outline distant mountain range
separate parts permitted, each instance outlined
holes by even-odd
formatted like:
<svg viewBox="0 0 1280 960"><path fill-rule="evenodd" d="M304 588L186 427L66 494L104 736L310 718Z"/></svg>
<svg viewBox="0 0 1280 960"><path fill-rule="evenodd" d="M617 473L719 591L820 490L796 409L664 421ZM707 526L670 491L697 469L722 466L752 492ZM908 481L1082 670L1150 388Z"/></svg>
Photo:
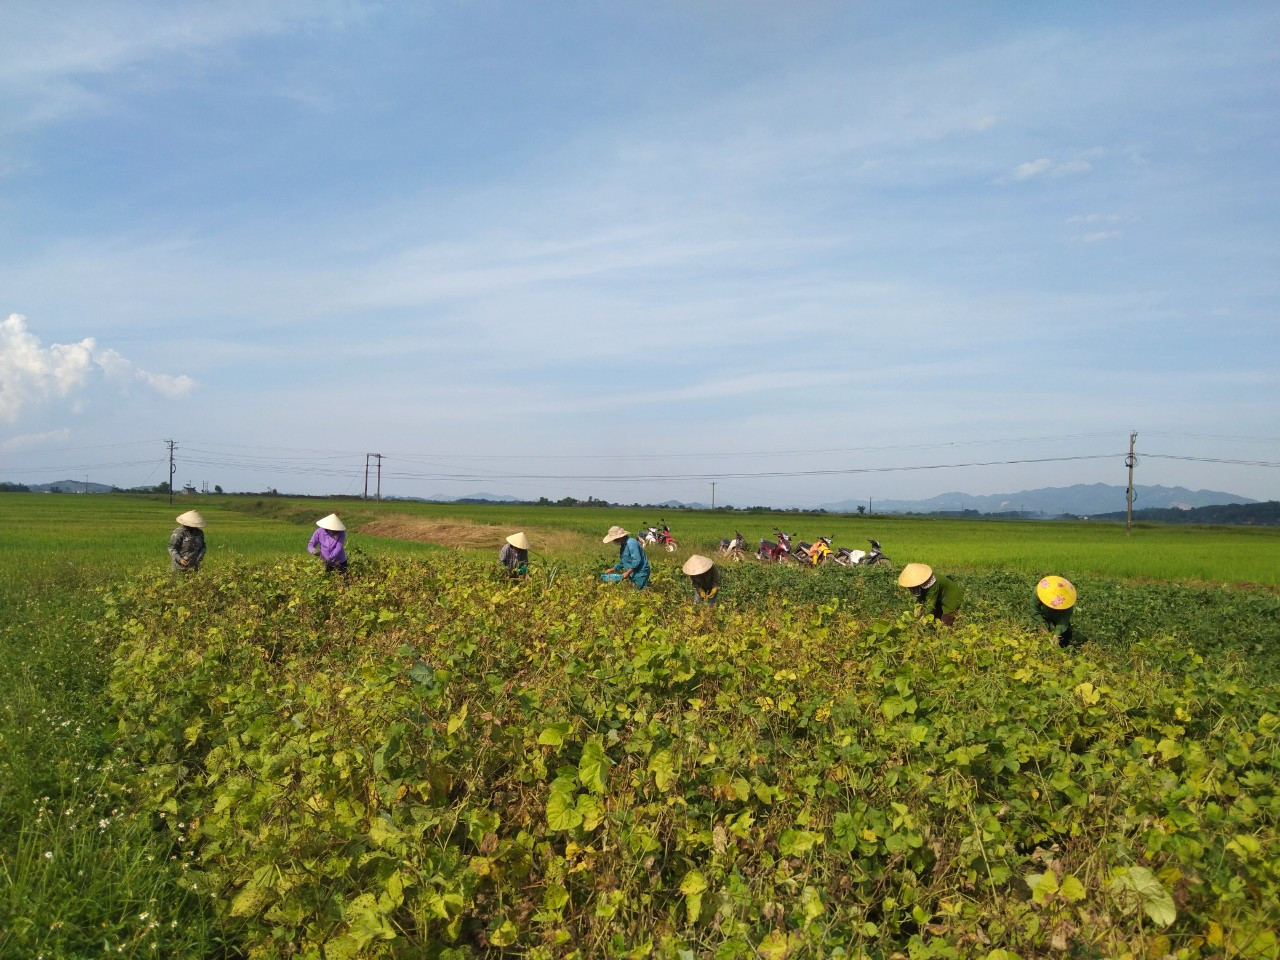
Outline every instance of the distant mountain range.
<svg viewBox="0 0 1280 960"><path fill-rule="evenodd" d="M501 503L520 502L520 498L511 496L481 491L461 496L438 494L422 497L402 498L432 502L497 502Z"/></svg>
<svg viewBox="0 0 1280 960"><path fill-rule="evenodd" d="M986 514L1013 513L1053 516L1067 515L1086 516L1126 510L1126 486L1097 483L1035 489L1003 494L973 495L957 492L943 494L923 500L874 499L869 506L873 513L927 513L973 511ZM1230 493L1205 490L1193 491L1183 487L1147 486L1137 485L1134 510L1157 508L1187 510L1197 507L1227 504L1251 504L1257 501ZM822 505L829 512L852 513L869 504L864 500L846 500Z"/></svg>
<svg viewBox="0 0 1280 960"><path fill-rule="evenodd" d="M860 506L875 514L898 513L960 513L971 510L981 514L1022 514L1035 517L1078 516L1099 516L1126 511L1125 486L1097 483L1035 489L1003 494L980 495L952 492L921 500L874 499L869 503L864 500L846 500L824 503L815 508L834 513L856 514ZM1258 504L1256 500L1225 492L1153 485L1136 487L1134 511L1161 510L1190 511L1201 507ZM439 494L426 497L393 498L448 503L521 503L521 498L482 491L461 496ZM49 483L24 485L32 492L105 493L115 488L104 484L69 479ZM707 510L709 505L701 502L683 502L673 499L644 508L659 511L663 509ZM777 509L798 509L790 506Z"/></svg>

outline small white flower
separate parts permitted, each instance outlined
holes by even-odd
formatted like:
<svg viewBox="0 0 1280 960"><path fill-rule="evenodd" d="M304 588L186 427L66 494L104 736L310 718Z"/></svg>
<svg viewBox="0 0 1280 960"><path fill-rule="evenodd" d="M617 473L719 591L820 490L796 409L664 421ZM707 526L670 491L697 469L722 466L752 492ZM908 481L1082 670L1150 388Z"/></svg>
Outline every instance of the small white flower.
<svg viewBox="0 0 1280 960"><path fill-rule="evenodd" d="M52 851L46 851L43 855L46 860L52 860L54 855Z"/></svg>
<svg viewBox="0 0 1280 960"><path fill-rule="evenodd" d="M99 820L98 825L100 830L106 830L108 827L110 822L109 819L103 818Z"/></svg>

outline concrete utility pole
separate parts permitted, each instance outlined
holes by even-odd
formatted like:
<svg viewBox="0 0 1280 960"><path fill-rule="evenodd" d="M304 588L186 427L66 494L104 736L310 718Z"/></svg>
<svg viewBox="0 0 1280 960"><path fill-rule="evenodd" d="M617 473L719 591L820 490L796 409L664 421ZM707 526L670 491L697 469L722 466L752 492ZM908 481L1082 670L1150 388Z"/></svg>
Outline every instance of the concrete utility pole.
<svg viewBox="0 0 1280 960"><path fill-rule="evenodd" d="M370 461L372 457L377 459L377 473L376 480L377 484L376 493L378 502L380 502L380 487L381 461L382 455L379 453L366 453L364 490L363 499L368 500L369 472Z"/></svg>
<svg viewBox="0 0 1280 960"><path fill-rule="evenodd" d="M715 508L715 492L716 482L711 482L711 509L714 510Z"/></svg>
<svg viewBox="0 0 1280 960"><path fill-rule="evenodd" d="M1126 536L1132 536L1132 515L1135 496L1133 474L1137 459L1134 452L1137 433L1131 431L1129 453L1126 459L1126 465L1128 469L1127 504Z"/></svg>
<svg viewBox="0 0 1280 960"><path fill-rule="evenodd" d="M175 440L170 439L165 441L168 447L169 469L168 496L169 505L173 504L173 480L176 469L174 459L174 453L177 443Z"/></svg>

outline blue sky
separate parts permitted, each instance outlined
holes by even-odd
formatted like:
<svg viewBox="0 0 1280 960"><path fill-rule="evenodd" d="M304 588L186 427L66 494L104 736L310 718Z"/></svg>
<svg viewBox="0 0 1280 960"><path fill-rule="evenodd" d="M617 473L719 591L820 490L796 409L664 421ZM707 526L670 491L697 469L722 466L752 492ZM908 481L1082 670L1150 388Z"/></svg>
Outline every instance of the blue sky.
<svg viewBox="0 0 1280 960"><path fill-rule="evenodd" d="M179 441L177 482L251 490L360 493L367 452L383 453L383 493L709 500L747 505L1003 492L1081 482L1122 483L1129 431L1139 431L1139 481L1277 498L1280 455L1280 8L1273 4L503 3L50 3L7 2L0 31L0 480L39 482L74 477L127 485L165 480L165 437Z"/></svg>

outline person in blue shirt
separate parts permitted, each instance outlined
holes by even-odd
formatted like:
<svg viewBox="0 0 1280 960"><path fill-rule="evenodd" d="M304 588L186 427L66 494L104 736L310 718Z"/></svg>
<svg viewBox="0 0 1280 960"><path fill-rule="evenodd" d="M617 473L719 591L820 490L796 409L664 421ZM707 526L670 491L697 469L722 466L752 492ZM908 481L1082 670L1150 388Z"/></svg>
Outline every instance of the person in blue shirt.
<svg viewBox="0 0 1280 960"><path fill-rule="evenodd" d="M603 539L603 543L608 544L619 543L619 561L605 571L620 573L622 581L630 581L638 590L646 587L649 579L650 569L648 560L638 539L629 535L626 530L618 526L612 526Z"/></svg>

